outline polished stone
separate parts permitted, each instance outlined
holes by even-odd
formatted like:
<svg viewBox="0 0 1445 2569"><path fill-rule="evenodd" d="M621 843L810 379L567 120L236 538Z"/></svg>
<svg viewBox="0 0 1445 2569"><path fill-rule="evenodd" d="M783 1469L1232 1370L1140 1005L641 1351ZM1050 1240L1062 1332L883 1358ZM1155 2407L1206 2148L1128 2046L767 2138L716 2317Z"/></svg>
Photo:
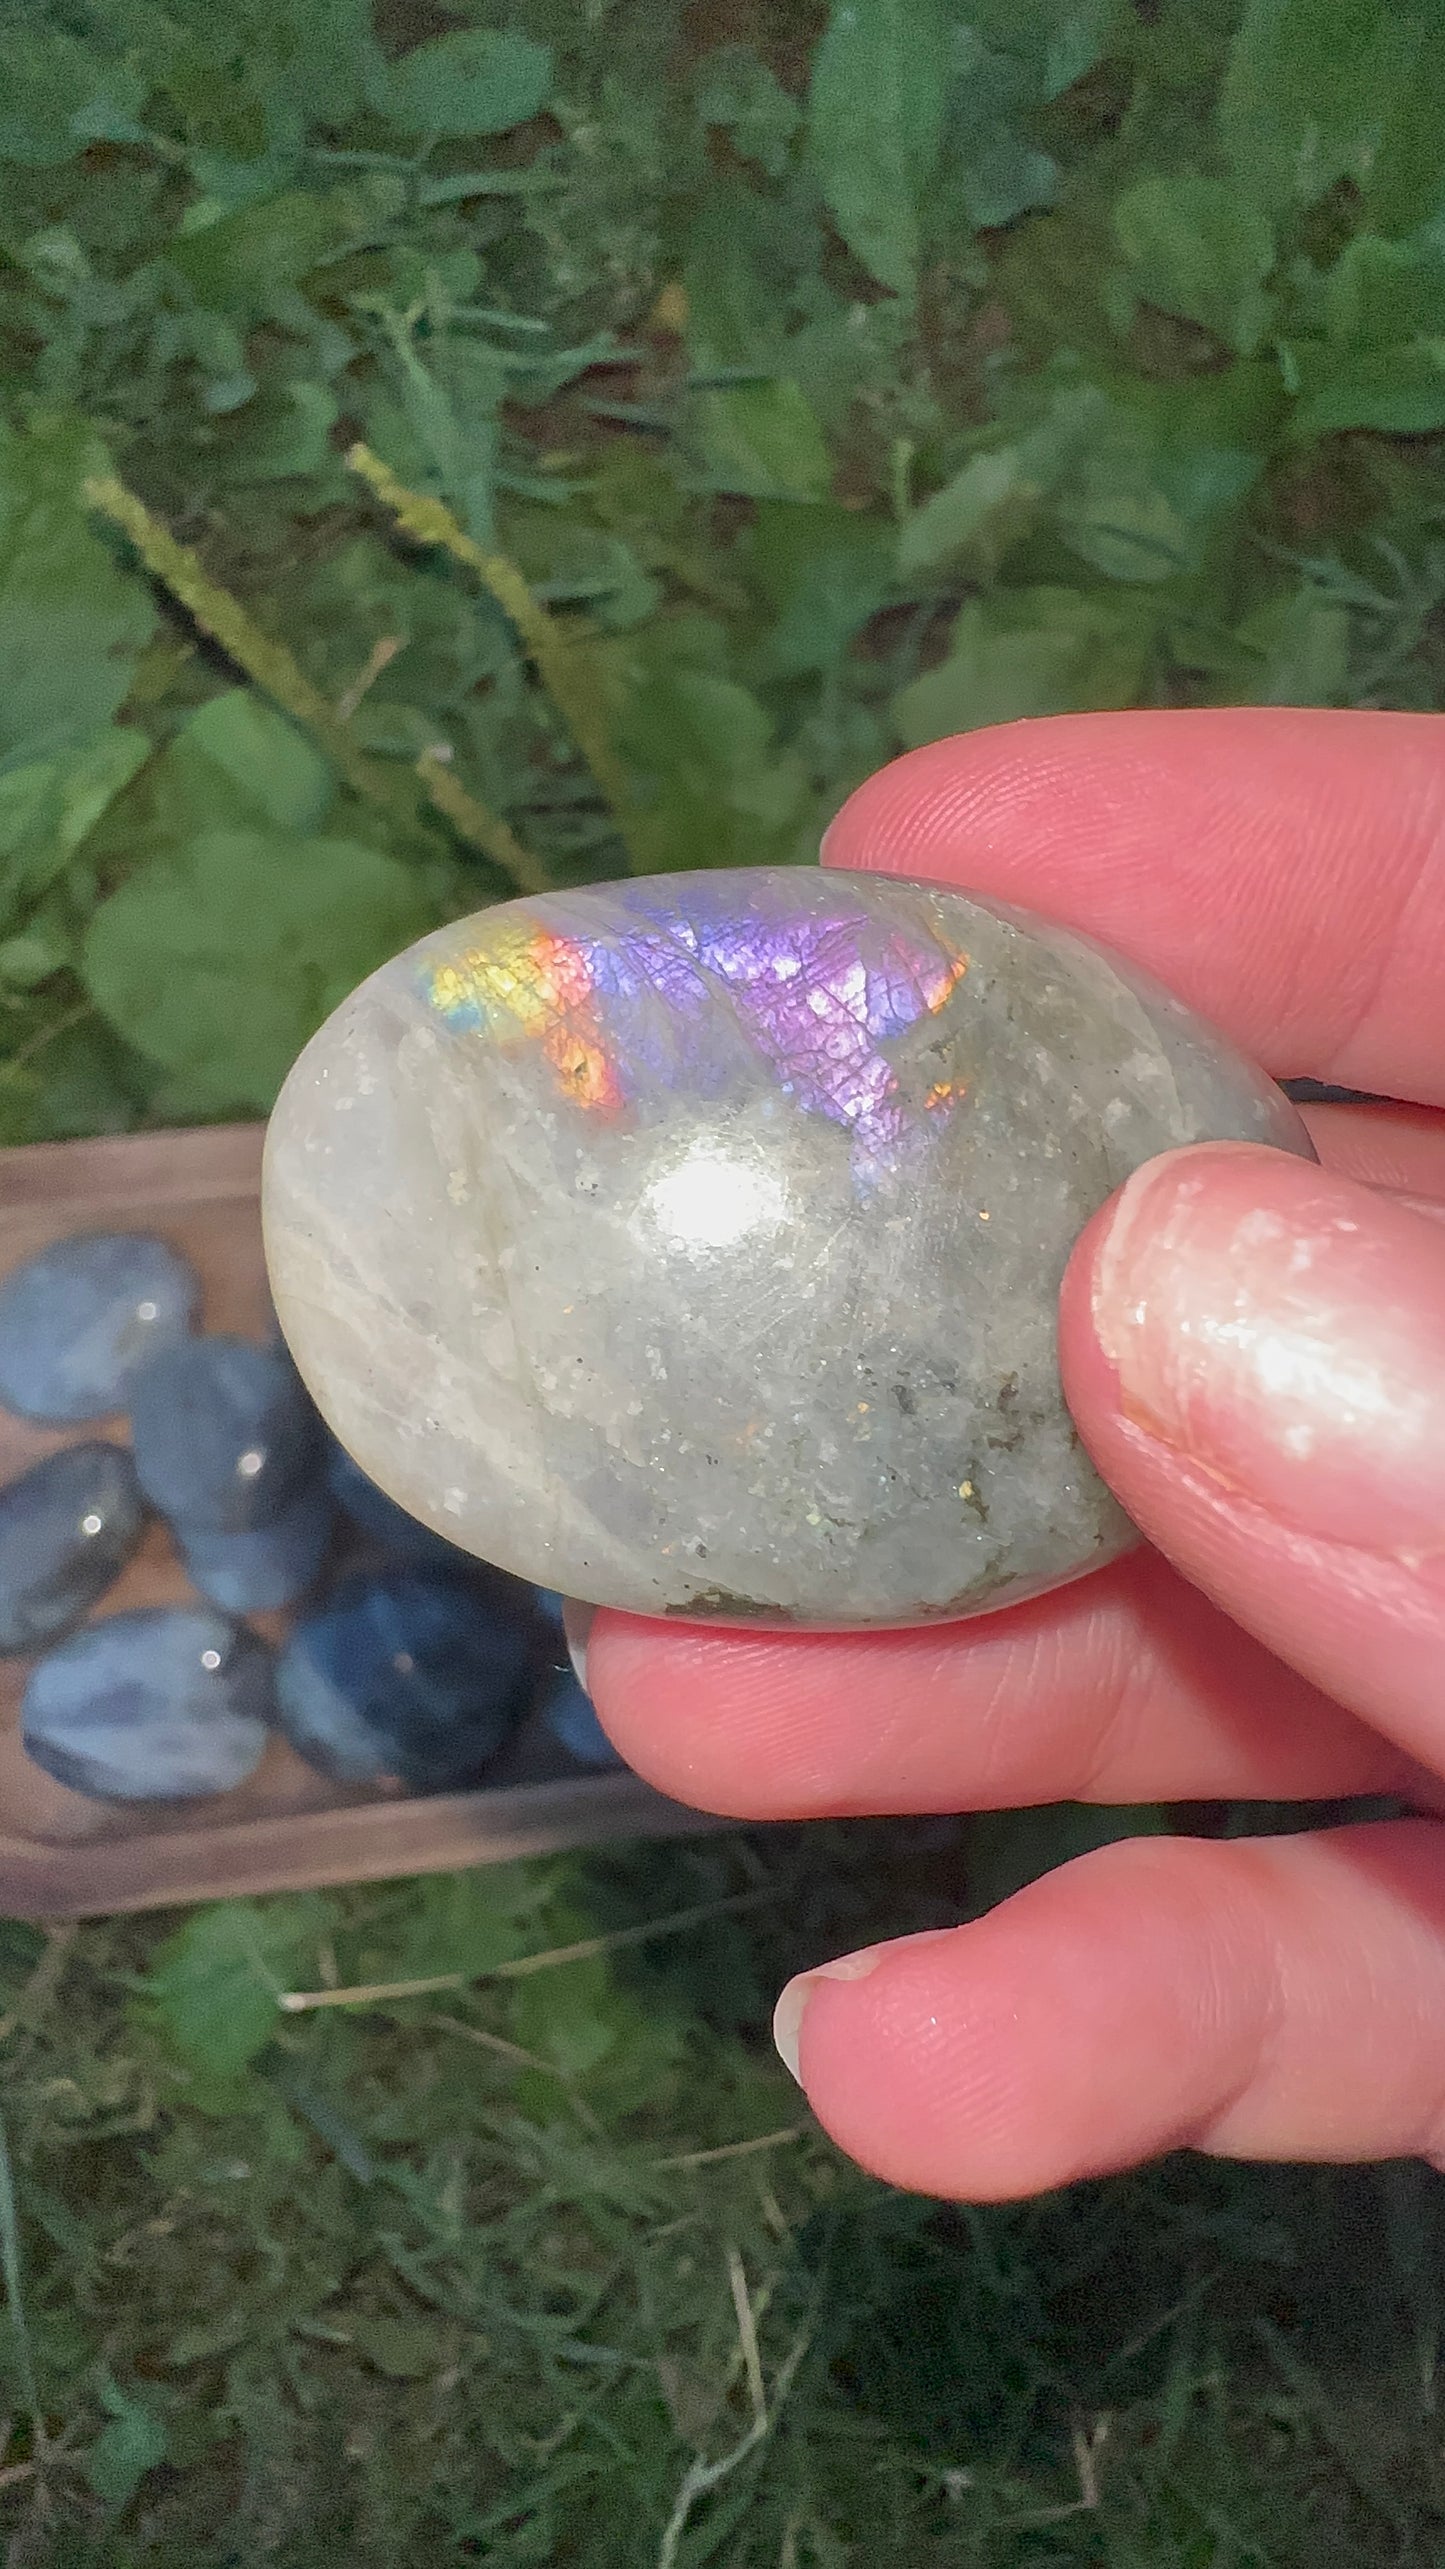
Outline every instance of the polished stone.
<svg viewBox="0 0 1445 2569"><path fill-rule="evenodd" d="M80 1233L62 1239L15 1268L0 1286L0 1402L22 1416L55 1423L76 1423L113 1414L125 1406L134 1374L160 1349L188 1335L199 1300L199 1281L189 1262L165 1242L145 1234Z"/></svg>
<svg viewBox="0 0 1445 2569"><path fill-rule="evenodd" d="M1056 1352L1056 1291L1083 1223L1137 1165L1170 1146L1222 1136L1310 1152L1302 1123L1279 1089L1170 995L1086 939L1016 911L926 884L800 869L760 869L645 880L508 904L432 935L361 985L300 1057L272 1119L264 1191L268 1256L278 1316L301 1371L344 1444L397 1502L472 1551L573 1597L653 1615L846 1629L953 1618L1051 1587L1121 1553L1135 1535L1085 1457L1063 1401Z"/></svg>
<svg viewBox="0 0 1445 2569"><path fill-rule="evenodd" d="M145 1508L129 1452L117 1445L97 1440L68 1446L38 1462L0 1492L0 1655L40 1649L81 1618L104 1595L139 1545L144 1530Z"/></svg>
<svg viewBox="0 0 1445 2569"><path fill-rule="evenodd" d="M254 1635L209 1610L144 1610L112 1616L83 1629L37 1664L26 1688L22 1716L23 1746L34 1760L61 1783L94 1797L121 1801L182 1800L226 1792L251 1774L263 1753L273 1702L273 1654Z"/></svg>
<svg viewBox="0 0 1445 2569"><path fill-rule="evenodd" d="M182 1525L174 1528L177 1547L193 1586L225 1612L238 1615L277 1610L297 1603L315 1586L327 1556L335 1524L335 1505L324 1485L316 1482L305 1485L273 1520L240 1532L217 1532Z"/></svg>
<svg viewBox="0 0 1445 2569"><path fill-rule="evenodd" d="M398 1781L422 1792L461 1789L477 1781L520 1717L532 1653L527 1625L497 1611L471 1583L400 1571L377 1579L360 1576L344 1581L324 1610L297 1623L282 1652L277 1672L278 1720L300 1755L328 1776L347 1783Z"/></svg>
<svg viewBox="0 0 1445 2569"><path fill-rule="evenodd" d="M131 1418L136 1466L145 1494L179 1529L239 1533L274 1519L289 1503L319 1456L320 1424L285 1350L217 1335L194 1338L164 1351L145 1367L131 1386Z"/></svg>

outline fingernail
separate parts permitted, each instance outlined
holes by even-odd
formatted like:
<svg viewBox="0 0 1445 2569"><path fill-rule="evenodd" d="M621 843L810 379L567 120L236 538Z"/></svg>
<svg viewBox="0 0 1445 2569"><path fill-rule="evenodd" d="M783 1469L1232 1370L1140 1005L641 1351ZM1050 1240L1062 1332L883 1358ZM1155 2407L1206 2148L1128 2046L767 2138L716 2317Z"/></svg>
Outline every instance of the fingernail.
<svg viewBox="0 0 1445 2569"><path fill-rule="evenodd" d="M573 1671L584 1693L588 1692L587 1677L587 1645L596 1610L593 1605L566 1598L563 1604L563 1630Z"/></svg>
<svg viewBox="0 0 1445 2569"><path fill-rule="evenodd" d="M1412 1553L1445 1545L1445 1238L1439 1226L1351 1181L1258 1145L1205 1145L1146 1164L1124 1185L1094 1257L1090 1308L1098 1344L1115 1371L1121 1408L1131 1423L1237 1494L1272 1511L1302 1531L1376 1550Z"/></svg>
<svg viewBox="0 0 1445 2569"><path fill-rule="evenodd" d="M803 2017L815 1983L822 1978L843 1981L862 1979L875 1969L890 1947L881 1944L837 1959L797 1976L785 1986L775 2006L772 2029L775 2046L788 2071L800 2085L799 2050Z"/></svg>

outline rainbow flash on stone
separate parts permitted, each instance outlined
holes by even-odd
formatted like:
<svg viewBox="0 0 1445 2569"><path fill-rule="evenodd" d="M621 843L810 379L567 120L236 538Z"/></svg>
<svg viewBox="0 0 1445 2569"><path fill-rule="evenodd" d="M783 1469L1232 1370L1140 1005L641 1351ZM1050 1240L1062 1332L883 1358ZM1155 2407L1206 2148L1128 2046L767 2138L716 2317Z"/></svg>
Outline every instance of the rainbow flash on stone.
<svg viewBox="0 0 1445 2569"><path fill-rule="evenodd" d="M594 1005L595 947L524 919L510 923L489 948L466 951L454 961L431 968L426 976L432 1003L456 1030L477 1030L495 1041L537 1039L567 1095L585 1109L614 1114L624 1102L621 1082Z"/></svg>
<svg viewBox="0 0 1445 2569"><path fill-rule="evenodd" d="M566 1096L589 1112L614 1117L627 1106L636 1075L675 1077L695 1095L716 1095L727 1083L728 1051L717 1035L717 998L727 994L729 1026L775 1071L781 1093L805 1111L846 1127L858 1147L858 1175L875 1179L918 1126L885 1047L924 1016L941 1010L969 968L965 953L885 928L867 913L775 919L730 915L694 894L688 912L660 900L655 887L627 887L618 894L635 925L606 941L570 935L541 916L522 914L491 942L426 971L428 996L450 1025L504 1044L538 1040ZM934 1113L963 1094L961 1083L939 1083L926 1102Z"/></svg>
<svg viewBox="0 0 1445 2569"><path fill-rule="evenodd" d="M1222 1138L1309 1152L1302 1126L1278 1090L1168 994L1084 938L937 884L804 866L710 871L546 893L438 930L356 990L302 1055L273 1114L266 1154L265 1236L277 1311L300 1368L349 1454L425 1527L536 1584L631 1614L770 1629L883 1630L1009 1606L1110 1561L1137 1538L1080 1446L1058 1371L1058 1289L1080 1231L1131 1173L1165 1149Z"/></svg>

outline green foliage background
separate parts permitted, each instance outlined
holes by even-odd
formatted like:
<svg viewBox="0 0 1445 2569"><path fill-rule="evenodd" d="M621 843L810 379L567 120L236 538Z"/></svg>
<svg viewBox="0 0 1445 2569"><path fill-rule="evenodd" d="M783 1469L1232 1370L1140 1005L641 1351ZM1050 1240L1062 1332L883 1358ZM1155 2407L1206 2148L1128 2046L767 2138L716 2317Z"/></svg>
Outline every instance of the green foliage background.
<svg viewBox="0 0 1445 2569"><path fill-rule="evenodd" d="M1435 703L1440 690L1445 418L1445 19L1425 0L755 0L448 0L424 10L361 0L0 0L0 380L0 1136L19 1140L264 1110L296 1045L347 984L429 922L516 889L507 872L572 884L625 869L807 858L843 793L900 746L1015 715L1134 702ZM83 495L84 480L113 467L340 716L351 759L252 686ZM497 595L445 553L408 542L344 458L357 438L524 581L555 621L572 682L566 713ZM417 779L426 755L454 787L455 828ZM578 757L577 707L604 759Z"/></svg>
<svg viewBox="0 0 1445 2569"><path fill-rule="evenodd" d="M899 747L1015 715L1138 703L1439 704L1445 651L1445 13L1425 0L427 0L0 0L0 1141L22 1141L264 1111L297 1045L354 979L431 922L537 882L811 854L838 800ZM0 1929L0 2524L9 2564L488 2563L622 2569L1435 2569L1445 2541L1438 2408L1443 2190L1425 2171L1228 2171L1186 2162L1001 2213L960 2213L892 2198L843 2165L812 2128L766 2042L768 2000L787 1972L856 1944L979 1909L1065 1855L1161 1815L1076 1812L723 1836L676 1848L54 1932ZM346 460L357 441L448 520L453 545L419 540ZM291 2013L281 1997L340 1984L371 1996Z"/></svg>
<svg viewBox="0 0 1445 2569"><path fill-rule="evenodd" d="M880 1935L948 1922L1108 1833L1118 1814L780 1829L348 1892L214 1904L186 1919L0 1930L0 2262L7 2306L0 2316L0 2534L12 2569L390 2569L416 2561L494 2569L1437 2569L1445 2533L1438 2404L1445 2186L1427 2170L1235 2169L1189 2159L1001 2210L936 2207L871 2185L824 2143L765 2039L770 1996L789 1971ZM348 2003L291 2013L281 2001L341 1985Z"/></svg>

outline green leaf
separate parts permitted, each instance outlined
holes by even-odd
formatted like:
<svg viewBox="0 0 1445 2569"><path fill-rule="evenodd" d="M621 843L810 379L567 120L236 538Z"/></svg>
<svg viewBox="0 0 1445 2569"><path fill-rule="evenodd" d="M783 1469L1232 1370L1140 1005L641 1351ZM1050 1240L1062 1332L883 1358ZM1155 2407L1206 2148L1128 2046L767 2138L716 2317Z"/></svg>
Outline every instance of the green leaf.
<svg viewBox="0 0 1445 2569"><path fill-rule="evenodd" d="M209 829L266 825L313 829L324 819L335 790L335 779L284 716L246 689L235 689L208 701L189 716L167 748L153 760L137 790L137 813L118 856L132 862L137 854L173 853ZM262 763L275 754L274 778Z"/></svg>
<svg viewBox="0 0 1445 2569"><path fill-rule="evenodd" d="M169 246L168 258L198 303L242 321L261 320L286 307L283 300L323 257L342 248L366 220L366 209L354 195L339 189L324 193L290 189L225 212L176 238Z"/></svg>
<svg viewBox="0 0 1445 2569"><path fill-rule="evenodd" d="M802 109L751 45L729 42L704 56L695 73L695 97L701 121L728 130L737 153L775 179L784 175L789 163L789 147L802 119Z"/></svg>
<svg viewBox="0 0 1445 2569"><path fill-rule="evenodd" d="M219 829L145 865L94 913L85 942L82 971L93 999L116 1030L165 1069L203 1081L212 1096L218 1081L232 1104L265 1111L304 1041L358 981L435 921L415 879L398 863L357 842L270 832Z"/></svg>
<svg viewBox="0 0 1445 2569"><path fill-rule="evenodd" d="M1350 620L1346 606L1326 596L1316 583L1305 581L1256 608L1236 629L1246 652L1242 686L1237 682L1231 699L1271 705L1332 706L1348 701Z"/></svg>
<svg viewBox="0 0 1445 2569"><path fill-rule="evenodd" d="M277 389L263 386L255 401L247 405L245 424L230 455L229 477L239 484L255 484L295 478L310 483L310 496L344 495L347 477L330 440L340 412L336 398L326 384L299 380Z"/></svg>
<svg viewBox="0 0 1445 2569"><path fill-rule="evenodd" d="M1262 289L1275 261L1274 235L1269 220L1223 180L1186 175L1142 179L1119 199L1114 212L1115 232L1128 265L1128 288L1140 299L1214 332L1243 356L1252 355L1267 327L1271 304Z"/></svg>
<svg viewBox="0 0 1445 2569"><path fill-rule="evenodd" d="M1445 200L1445 171L1442 167L1440 137L1445 125L1445 25L1429 26L1408 74L1385 104L1373 163L1362 184L1370 220L1388 234L1408 233L1437 214Z"/></svg>
<svg viewBox="0 0 1445 2569"><path fill-rule="evenodd" d="M760 373L774 371L784 340L780 314L780 245L772 229L771 210L756 190L737 181L717 185L708 192L689 231L683 275L687 307L687 341L692 373L696 377L734 368L756 368Z"/></svg>
<svg viewBox="0 0 1445 2569"><path fill-rule="evenodd" d="M635 808L630 834L652 870L665 871L697 865L721 866L781 859L789 853L806 805L806 783L799 762L776 749L771 719L755 695L737 682L715 672L669 666L662 627L658 652L639 663L632 698L617 729L617 745L634 773Z"/></svg>
<svg viewBox="0 0 1445 2569"><path fill-rule="evenodd" d="M0 161L32 167L50 167L76 155L90 139L138 140L134 117L144 102L145 84L128 65L101 57L58 26L41 23L6 27L4 33L4 80L0 92Z"/></svg>
<svg viewBox="0 0 1445 2569"><path fill-rule="evenodd" d="M137 0L108 0L107 16L122 18L130 47L150 80L163 88L186 140L192 171L204 189L238 198L278 183L277 174L296 153L309 115L324 125L341 124L357 111L364 74L381 66L372 29L372 0L308 0L304 9L275 4L277 0L186 0L185 7L137 5Z"/></svg>
<svg viewBox="0 0 1445 2569"><path fill-rule="evenodd" d="M943 131L949 68L946 22L940 0L834 0L825 32L815 51L809 101L808 146L830 210L847 246L880 283L906 295L916 288L925 192L935 170Z"/></svg>
<svg viewBox="0 0 1445 2569"><path fill-rule="evenodd" d="M955 31L956 62L944 144L945 193L939 209L947 223L961 217L969 226L994 230L1026 211L1054 203L1060 173L1052 156L1035 145L1020 128L1020 119L1042 99L1043 88L1010 52L990 48L970 25ZM949 247L945 230L939 246Z"/></svg>
<svg viewBox="0 0 1445 2569"><path fill-rule="evenodd" d="M769 678L791 678L837 669L851 641L888 597L892 586L894 544L892 529L885 519L837 505L764 504L759 508L749 554L751 571L773 619L758 651L758 673Z"/></svg>
<svg viewBox="0 0 1445 2569"><path fill-rule="evenodd" d="M512 1990L511 2027L515 2041L554 2065L563 2077L581 2077L604 2059L628 2029L636 2006L615 1983L607 1957L598 1955L517 1982Z"/></svg>
<svg viewBox="0 0 1445 2569"><path fill-rule="evenodd" d="M827 494L833 465L817 414L795 381L776 381L697 393L689 407L687 433L698 454L703 489L757 499L815 499Z"/></svg>
<svg viewBox="0 0 1445 2569"><path fill-rule="evenodd" d="M899 534L897 566L904 580L938 567L956 558L1008 501L1018 495L1023 477L1018 450L1004 449L974 455L959 472L906 520Z"/></svg>
<svg viewBox="0 0 1445 2569"><path fill-rule="evenodd" d="M1143 601L1041 585L968 602L956 622L947 659L906 686L892 702L901 741L910 748L959 732L1035 715L1124 707L1136 702L1142 688L1153 631L1152 615Z"/></svg>
<svg viewBox="0 0 1445 2569"><path fill-rule="evenodd" d="M1397 346L1418 336L1445 333L1445 247L1432 239L1397 241L1362 233L1347 243L1324 282L1324 325L1332 345L1353 350Z"/></svg>
<svg viewBox="0 0 1445 2569"><path fill-rule="evenodd" d="M22 433L0 424L0 769L47 758L86 739L111 719L126 695L138 657L155 628L155 613L144 582L125 570L88 520L80 492L84 476L106 467L103 452L86 431L58 422Z"/></svg>
<svg viewBox="0 0 1445 2569"><path fill-rule="evenodd" d="M1305 441L1353 429L1370 429L1395 435L1422 435L1445 427L1445 337L1432 337L1396 347L1369 348L1346 355L1298 352L1303 394L1289 424L1290 437Z"/></svg>
<svg viewBox="0 0 1445 2569"><path fill-rule="evenodd" d="M67 1023L47 1031L39 1050L27 1062L0 1065L0 1127L7 1143L72 1139L133 1130L147 1109L154 1074L149 1065L123 1044L98 1017ZM61 999L57 1008L64 1013L70 1002Z"/></svg>
<svg viewBox="0 0 1445 2569"><path fill-rule="evenodd" d="M36 990L73 960L74 936L64 932L59 922L32 920L25 932L0 939L0 980L9 990Z"/></svg>
<svg viewBox="0 0 1445 2569"><path fill-rule="evenodd" d="M1257 202L1272 209L1312 206L1344 177L1367 186L1397 106L1406 93L1421 39L1421 23L1376 0L1247 0L1220 92L1219 123L1224 149Z"/></svg>
<svg viewBox="0 0 1445 2569"><path fill-rule="evenodd" d="M1197 573L1219 528L1257 480L1262 458L1246 448L1215 443L1205 422L1186 411L1172 433L1162 424L1154 404L1114 401L1089 388L1062 403L1057 420L1041 432L1040 445L1056 439L1062 458L1055 509L1059 531L1071 551L1108 579L1149 585Z"/></svg>
<svg viewBox="0 0 1445 2569"><path fill-rule="evenodd" d="M1083 77L1102 57L1118 13L1115 0L1029 0L1028 7L1020 7L1017 0L968 0L967 30L1017 58L1036 83L1040 96L1050 101Z"/></svg>
<svg viewBox="0 0 1445 2569"><path fill-rule="evenodd" d="M0 927L15 918L57 879L112 801L121 793L147 757L150 745L143 732L109 725L73 751L15 768L0 776Z"/></svg>
<svg viewBox="0 0 1445 2569"><path fill-rule="evenodd" d="M537 1882L521 1866L501 1865L421 1878L409 1898L405 1935L393 1958L386 1963L387 1975L399 1978L422 1978L454 1971L473 1978L524 1951L523 1922L529 1919L538 1902Z"/></svg>
<svg viewBox="0 0 1445 2569"><path fill-rule="evenodd" d="M119 2514L130 2502L145 2475L167 2458L170 2443L164 2426L151 2410L129 2398L108 2375L101 2388L101 2401L110 2417L86 2460L86 2472L92 2490L113 2514Z"/></svg>
<svg viewBox="0 0 1445 2569"><path fill-rule="evenodd" d="M1106 365L1117 362L1117 327L1107 314L1105 289L1115 248L1109 199L1097 187L1091 196L1086 190L1063 212L1040 215L1036 220L1016 226L999 245L990 271L1008 317L1010 334L1025 352L1042 361L1056 360L1062 351Z"/></svg>
<svg viewBox="0 0 1445 2569"><path fill-rule="evenodd" d="M303 1985L311 1986L310 1958L326 1917L325 1904L310 1895L283 1895L261 1902L249 1899L224 1900L202 1908L158 1948L140 1991L174 2052L185 2065L211 2078L226 2079L245 2067L273 2036L280 2021L277 2000L301 1972Z"/></svg>
<svg viewBox="0 0 1445 2569"><path fill-rule="evenodd" d="M373 104L404 132L470 137L503 133L536 115L548 96L552 79L551 49L517 33L487 29L454 32L425 42L394 61L373 85Z"/></svg>
<svg viewBox="0 0 1445 2569"><path fill-rule="evenodd" d="M310 831L320 827L335 797L336 779L326 759L287 717L250 689L236 688L211 699L193 714L166 758L167 771L199 759L215 774L195 776L191 785L198 811L213 817L224 796L223 779L233 787L246 814L259 816L283 829Z"/></svg>
<svg viewBox="0 0 1445 2569"><path fill-rule="evenodd" d="M499 408L507 388L506 375L489 349L445 339L428 341L426 360L419 351L409 320L389 315L389 329L400 401L385 382L372 393L366 407L368 439L402 477L420 488L440 490L460 515L473 540L486 546L492 542L496 470L500 443Z"/></svg>

